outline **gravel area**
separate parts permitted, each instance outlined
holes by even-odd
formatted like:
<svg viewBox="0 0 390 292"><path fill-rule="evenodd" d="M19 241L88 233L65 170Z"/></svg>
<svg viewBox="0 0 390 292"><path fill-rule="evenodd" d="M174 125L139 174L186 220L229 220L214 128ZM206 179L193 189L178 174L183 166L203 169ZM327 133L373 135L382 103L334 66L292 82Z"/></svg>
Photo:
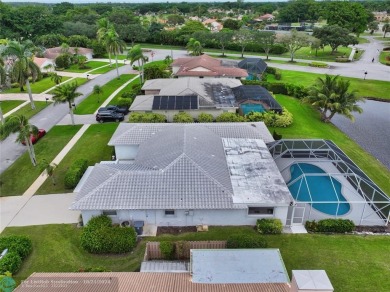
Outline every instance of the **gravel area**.
<svg viewBox="0 0 390 292"><path fill-rule="evenodd" d="M363 114L354 114L355 118L355 122L353 123L348 119L337 114L332 120L333 124L337 126L341 130L358 143L358 144L384 164L390 170L390 103L368 100L360 105L363 109Z"/></svg>

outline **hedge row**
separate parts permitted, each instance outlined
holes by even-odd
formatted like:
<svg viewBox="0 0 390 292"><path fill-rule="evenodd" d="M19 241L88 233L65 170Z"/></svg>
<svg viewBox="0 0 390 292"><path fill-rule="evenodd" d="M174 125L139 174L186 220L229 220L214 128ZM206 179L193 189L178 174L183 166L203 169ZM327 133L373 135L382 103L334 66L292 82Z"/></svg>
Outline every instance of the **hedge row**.
<svg viewBox="0 0 390 292"><path fill-rule="evenodd" d="M264 237L254 234L248 234L244 235L233 235L229 236L226 243L226 247L229 248L235 249L244 248L265 248L269 245L268 244Z"/></svg>
<svg viewBox="0 0 390 292"><path fill-rule="evenodd" d="M65 182L65 186L67 189L71 189L75 188L85 172L87 170L88 166L88 160L84 159L77 159L66 172L64 182Z"/></svg>
<svg viewBox="0 0 390 292"><path fill-rule="evenodd" d="M23 236L11 235L13 236L0 237L0 252L8 248L8 252L0 261L0 274L3 274L8 271L13 274L19 270L23 260L31 253L32 249L32 242L27 236Z"/></svg>
<svg viewBox="0 0 390 292"><path fill-rule="evenodd" d="M321 232L342 233L346 233L351 232L355 229L355 225L352 220L346 219L326 219L316 222L315 220L311 221L307 221L305 224L305 227L308 231L313 232Z"/></svg>
<svg viewBox="0 0 390 292"><path fill-rule="evenodd" d="M115 253L124 253L132 251L136 244L136 233L133 227L121 227L117 226L113 227L111 218L105 215L100 215L91 219L83 229L81 236L81 246L87 251L94 254Z"/></svg>
<svg viewBox="0 0 390 292"><path fill-rule="evenodd" d="M313 62L309 63L309 66L313 67L324 68L328 68L328 64L320 62Z"/></svg>
<svg viewBox="0 0 390 292"><path fill-rule="evenodd" d="M266 219L268 218L264 218L262 219L258 219L256 223L257 229L258 232L262 234L281 234L283 229L283 225L280 219L272 218Z"/></svg>
<svg viewBox="0 0 390 292"><path fill-rule="evenodd" d="M294 97L300 99L307 96L308 90L307 88L302 85L298 85L290 83L284 83L280 82L274 83L270 83L265 81L249 80L244 80L241 82L245 85L258 85L262 86L272 93L277 94L289 95Z"/></svg>
<svg viewBox="0 0 390 292"><path fill-rule="evenodd" d="M275 111L262 112L264 113L256 112L252 112L245 116L248 121L254 122L258 122L261 121L265 123L267 126L272 127L286 127L290 126L293 122L293 115L285 108L283 108L283 112L280 114L273 112Z"/></svg>

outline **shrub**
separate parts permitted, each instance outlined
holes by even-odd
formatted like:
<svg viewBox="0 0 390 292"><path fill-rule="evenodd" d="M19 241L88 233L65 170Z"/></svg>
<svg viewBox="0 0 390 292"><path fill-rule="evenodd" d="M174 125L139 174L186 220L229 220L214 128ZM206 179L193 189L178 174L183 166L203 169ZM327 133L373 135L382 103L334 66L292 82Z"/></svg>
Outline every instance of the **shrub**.
<svg viewBox="0 0 390 292"><path fill-rule="evenodd" d="M315 220L311 221L310 222L309 220L305 222L305 227L307 231L312 232L317 232L317 225L318 225L316 221Z"/></svg>
<svg viewBox="0 0 390 292"><path fill-rule="evenodd" d="M255 234L247 234L245 235L232 235L228 237L227 242L226 244L227 248L266 248L268 245L265 239L265 238Z"/></svg>
<svg viewBox="0 0 390 292"><path fill-rule="evenodd" d="M242 84L245 85L259 85L264 86L265 82L258 80L241 80Z"/></svg>
<svg viewBox="0 0 390 292"><path fill-rule="evenodd" d="M4 237L0 237L0 251L2 251L7 248L9 252L13 252L17 253L20 257L22 259L24 259L31 253L32 249L32 242L30 238L26 236L11 235L11 236Z"/></svg>
<svg viewBox="0 0 390 292"><path fill-rule="evenodd" d="M256 224L258 232L262 234L280 234L282 231L283 227L282 223L280 219L273 218L269 218L269 219L264 218L262 219L258 219Z"/></svg>
<svg viewBox="0 0 390 292"><path fill-rule="evenodd" d="M312 62L308 64L310 65L308 66L322 68L327 68L329 67L328 64L320 62Z"/></svg>
<svg viewBox="0 0 390 292"><path fill-rule="evenodd" d="M265 71L267 73L275 75L275 74L277 70L277 68L273 67L267 67Z"/></svg>
<svg viewBox="0 0 390 292"><path fill-rule="evenodd" d="M344 63L349 62L351 61L347 58L343 57L338 57L334 60L337 62L341 62Z"/></svg>
<svg viewBox="0 0 390 292"><path fill-rule="evenodd" d="M22 262L22 260L18 253L14 252L10 251L12 252L8 252L0 261L0 274L3 274L7 272L14 274L20 269Z"/></svg>
<svg viewBox="0 0 390 292"><path fill-rule="evenodd" d="M381 50L385 51L390 51L390 47L386 47Z"/></svg>
<svg viewBox="0 0 390 292"><path fill-rule="evenodd" d="M108 253L123 253L131 251L136 246L136 233L133 227L127 227L123 228L119 227L112 227L112 221L107 215L100 215L91 219L83 229L81 236L81 246L88 252L97 254Z"/></svg>
<svg viewBox="0 0 390 292"><path fill-rule="evenodd" d="M206 113L201 113L198 115L198 119L197 119L199 123L209 123L213 122L214 118L213 115Z"/></svg>
<svg viewBox="0 0 390 292"><path fill-rule="evenodd" d="M224 113L223 113L216 118L216 122L245 122L245 118L235 113L226 112Z"/></svg>
<svg viewBox="0 0 390 292"><path fill-rule="evenodd" d="M129 108L133 102L133 99L131 98L119 98L116 105L119 107L125 107Z"/></svg>
<svg viewBox="0 0 390 292"><path fill-rule="evenodd" d="M193 117L189 114L185 112L179 112L173 116L173 122L176 123L193 123L194 121Z"/></svg>
<svg viewBox="0 0 390 292"><path fill-rule="evenodd" d="M282 78L281 71L280 70L276 70L275 74L273 75L275 75L275 79L278 80L280 80Z"/></svg>
<svg viewBox="0 0 390 292"><path fill-rule="evenodd" d="M355 225L352 220L346 219L326 219L318 221L317 226L317 231L320 232L325 232L342 233L351 232L355 229Z"/></svg>
<svg viewBox="0 0 390 292"><path fill-rule="evenodd" d="M278 44L274 44L271 49L270 52L272 54L282 54L288 51L287 50L283 45Z"/></svg>
<svg viewBox="0 0 390 292"><path fill-rule="evenodd" d="M71 64L71 59L69 55L70 54L60 54L55 60L55 66L58 68L66 69L67 67L68 69Z"/></svg>
<svg viewBox="0 0 390 292"><path fill-rule="evenodd" d="M166 116L161 114L151 113L142 113L132 112L129 118L129 122L132 123L162 123L166 122Z"/></svg>
<svg viewBox="0 0 390 292"><path fill-rule="evenodd" d="M300 99L306 97L308 92L308 89L302 85L297 85L289 83L287 85L286 83L287 94L296 98Z"/></svg>
<svg viewBox="0 0 390 292"><path fill-rule="evenodd" d="M178 241L177 243L176 241L175 250L177 255L177 259L180 260L185 260L189 258L190 243L187 241Z"/></svg>
<svg viewBox="0 0 390 292"><path fill-rule="evenodd" d="M160 244L160 250L162 254L164 259L170 260L174 259L175 253L175 245L173 242L167 241L161 241Z"/></svg>
<svg viewBox="0 0 390 292"><path fill-rule="evenodd" d="M65 182L65 187L69 189L75 188L83 175L88 167L88 160L84 159L79 159L74 162L66 172L65 175L64 184Z"/></svg>
<svg viewBox="0 0 390 292"><path fill-rule="evenodd" d="M257 112L252 112L247 115L246 114L246 119L252 122L256 122L263 121L267 126L272 127L286 127L292 124L293 122L293 117L291 113L285 108L283 108L283 112L280 114L273 112L275 111L270 111L261 113Z"/></svg>
<svg viewBox="0 0 390 292"><path fill-rule="evenodd" d="M275 94L282 94L287 95L288 93L288 91L285 83L268 83L270 84L265 84L264 87L268 90Z"/></svg>

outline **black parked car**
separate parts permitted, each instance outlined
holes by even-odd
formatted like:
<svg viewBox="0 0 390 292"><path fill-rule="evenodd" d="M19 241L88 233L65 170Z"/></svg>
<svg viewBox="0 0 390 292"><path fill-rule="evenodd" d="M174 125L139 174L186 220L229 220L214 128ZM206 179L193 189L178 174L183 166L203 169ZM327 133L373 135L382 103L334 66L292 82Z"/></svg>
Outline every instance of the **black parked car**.
<svg viewBox="0 0 390 292"><path fill-rule="evenodd" d="M113 111L99 111L96 116L96 121L102 123L106 121L113 121L117 122L122 121L124 120L124 116L122 113L118 113Z"/></svg>
<svg viewBox="0 0 390 292"><path fill-rule="evenodd" d="M125 115L128 113L129 113L129 109L126 107L120 107L113 105L107 105L109 106L99 108L98 112L107 111L113 111L119 113L121 113Z"/></svg>

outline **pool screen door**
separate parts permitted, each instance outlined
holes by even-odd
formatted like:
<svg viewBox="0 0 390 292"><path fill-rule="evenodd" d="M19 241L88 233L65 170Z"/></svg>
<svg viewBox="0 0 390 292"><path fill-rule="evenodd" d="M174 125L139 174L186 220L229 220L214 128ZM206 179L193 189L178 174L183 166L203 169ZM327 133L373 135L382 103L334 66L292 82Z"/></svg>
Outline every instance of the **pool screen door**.
<svg viewBox="0 0 390 292"><path fill-rule="evenodd" d="M292 219L291 225L302 225L304 220L305 208L306 207L299 207L295 206L293 210Z"/></svg>

